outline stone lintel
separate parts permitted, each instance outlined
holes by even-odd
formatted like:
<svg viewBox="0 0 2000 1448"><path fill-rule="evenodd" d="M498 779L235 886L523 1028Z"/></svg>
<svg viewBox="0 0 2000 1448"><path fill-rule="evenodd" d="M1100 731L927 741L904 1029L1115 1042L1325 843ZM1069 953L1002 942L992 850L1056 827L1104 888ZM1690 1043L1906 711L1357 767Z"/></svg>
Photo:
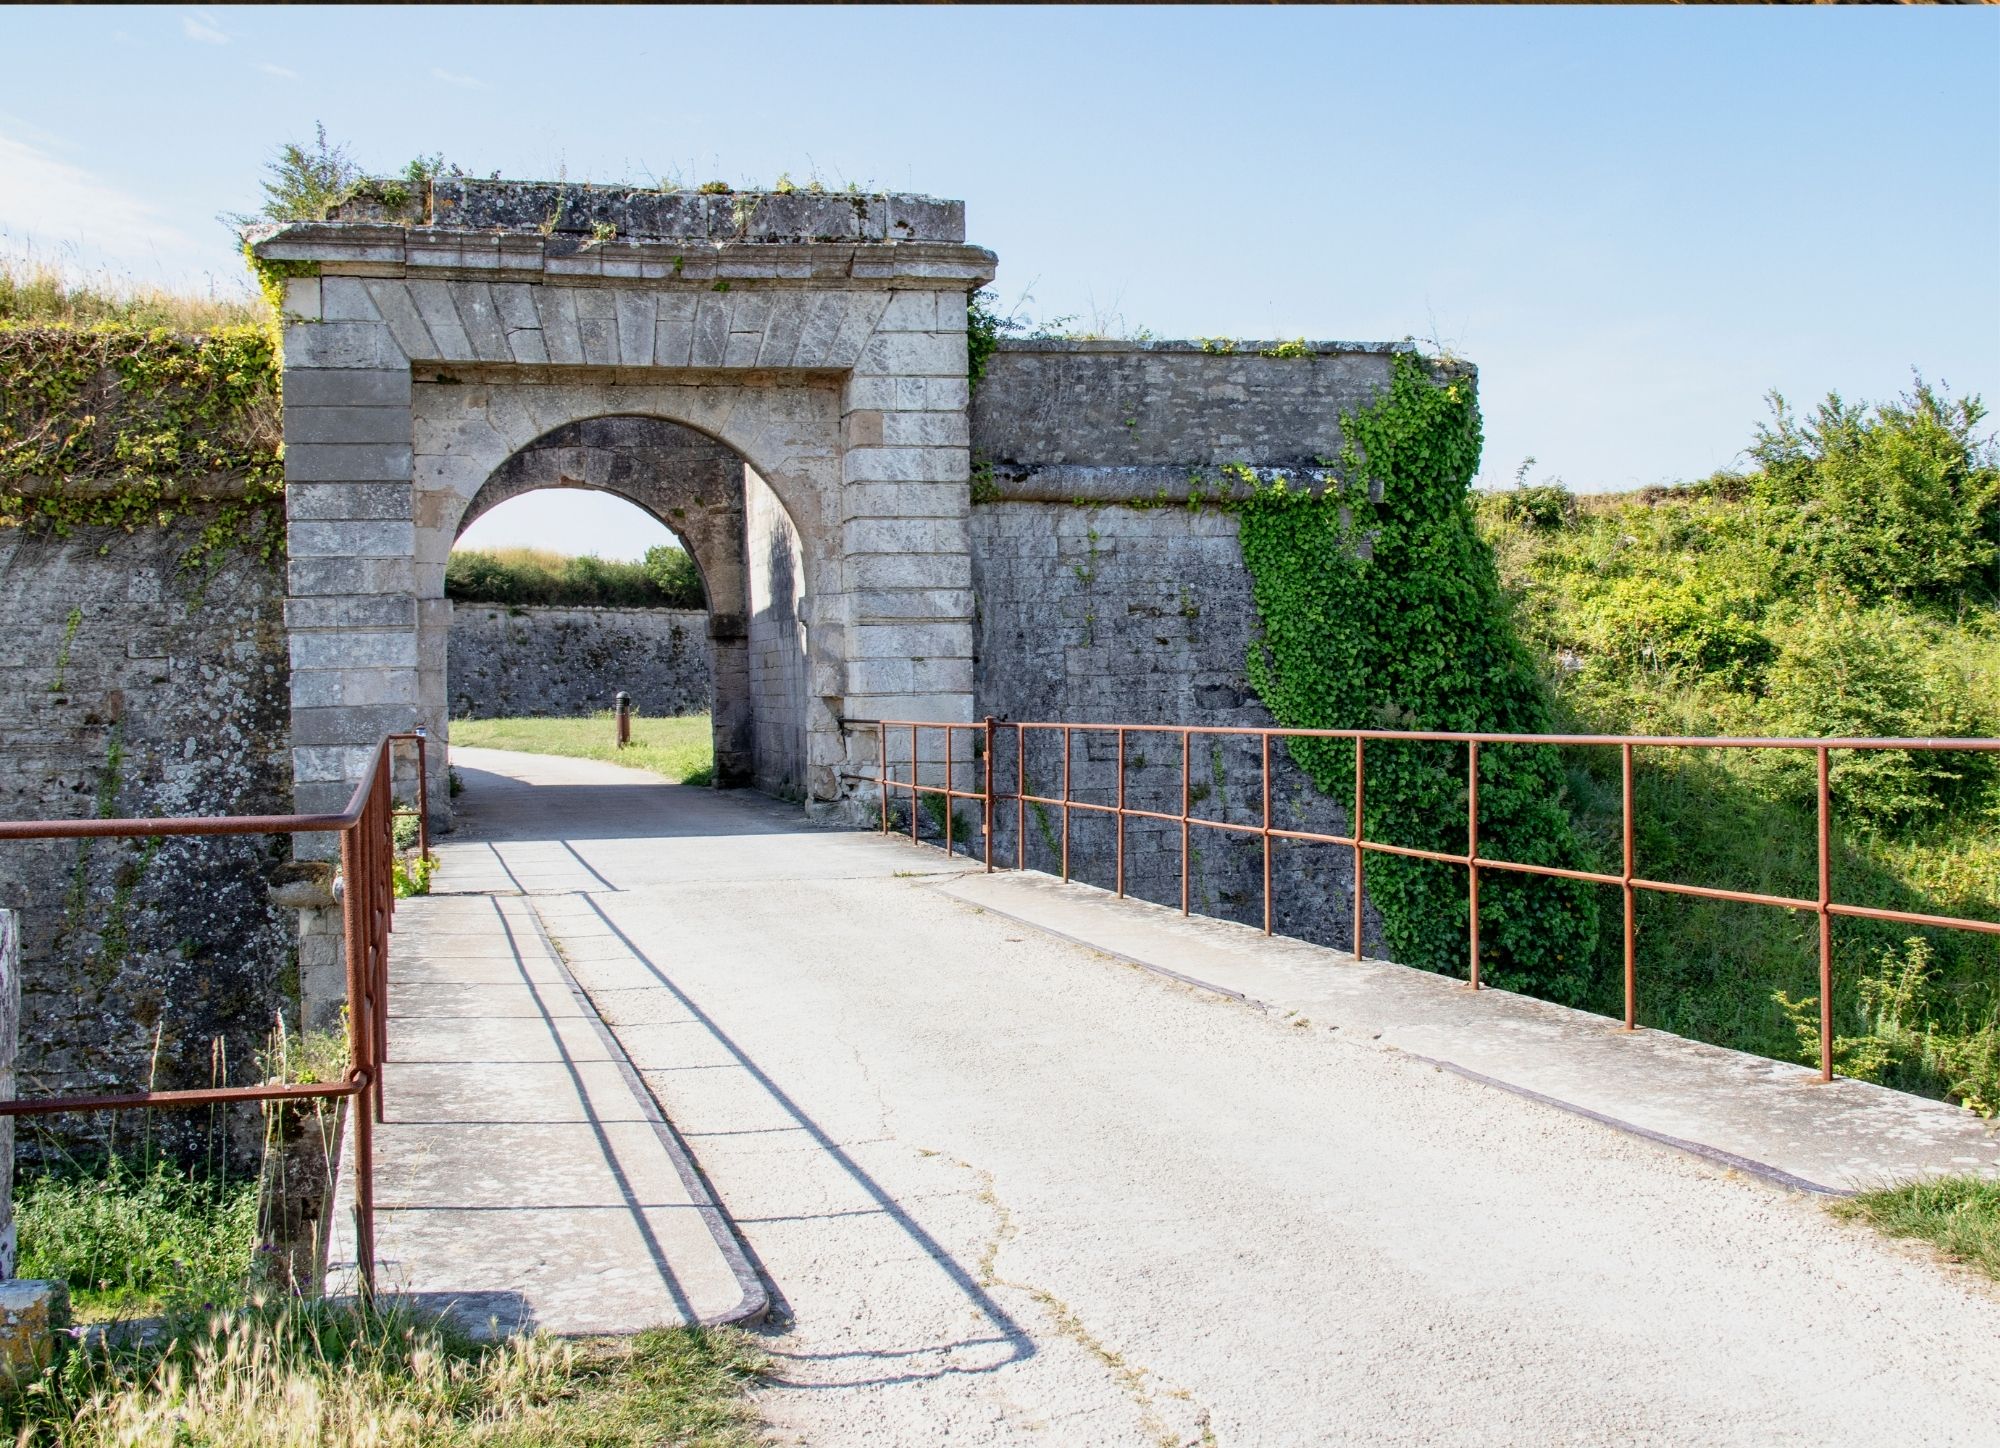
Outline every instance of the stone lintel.
<svg viewBox="0 0 2000 1448"><path fill-rule="evenodd" d="M815 287L838 281L851 289L886 289L907 285L957 291L986 284L996 272L997 256L987 249L958 242L930 241L835 242L717 241L699 238L613 239L578 248L535 234L469 232L442 228L408 228L356 222L299 222L245 229L255 255L266 260L315 262L329 275L387 276L416 275L446 279L560 280L580 285L678 284L711 291L718 280Z"/></svg>

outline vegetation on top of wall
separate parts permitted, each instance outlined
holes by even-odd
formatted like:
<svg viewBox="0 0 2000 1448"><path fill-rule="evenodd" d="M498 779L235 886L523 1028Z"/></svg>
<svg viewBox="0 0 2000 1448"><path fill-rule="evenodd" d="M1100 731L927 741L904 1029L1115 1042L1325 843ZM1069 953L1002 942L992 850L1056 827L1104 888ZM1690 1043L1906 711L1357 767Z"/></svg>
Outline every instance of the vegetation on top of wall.
<svg viewBox="0 0 2000 1448"><path fill-rule="evenodd" d="M273 329L255 322L218 325L187 334L143 323L177 314L157 294L137 292L124 297L69 285L35 268L0 268L0 459L0 526L41 525L62 533L79 526L164 526L200 506L208 520L182 565L200 568L231 546L242 546L270 563L280 558L284 548L279 365Z"/></svg>
<svg viewBox="0 0 2000 1448"><path fill-rule="evenodd" d="M1529 655L1512 633L1491 553L1476 534L1469 492L1482 444L1474 381L1454 368L1399 353L1388 392L1373 405L1343 419L1344 444L1334 486L1318 492L1275 481L1232 501L1264 631L1248 658L1250 681L1276 720L1286 726L1545 733L1552 723L1548 694ZM1481 881L1482 975L1492 983L1574 1003L1587 995L1599 916L1589 887L1570 881L1493 874ZM1466 748L1460 744L1374 743L1367 747L1363 814L1369 838L1407 846L1463 853L1467 803ZM1566 810L1562 763L1551 747L1489 746L1482 752L1479 813L1482 850L1521 862L1575 868L1584 854ZM1368 892L1380 913L1388 953L1402 963L1461 975L1468 969L1468 893L1464 869L1379 854L1367 861ZM1320 788L1353 808L1354 747L1342 741L1292 741L1291 752Z"/></svg>
<svg viewBox="0 0 2000 1448"><path fill-rule="evenodd" d="M1832 398L1802 421L1779 399L1748 450L1754 470L1634 495L1580 498L1549 481L1479 498L1481 531L1495 549L1518 631L1552 682L1559 726L1579 732L1765 736L2000 737L2000 459L1977 398L1954 400L1919 381L1909 395L1872 410ZM2000 1108L2000 956L1992 937L1845 918L1834 924L1836 1063L1841 1072L1946 1097L1989 1112ZM1843 902L1923 913L2000 918L2000 758L1979 753L1833 752L1833 887ZM1763 1054L1817 1060L1816 924L1811 916L1723 901L1644 899L1637 959L1642 1022ZM1645 751L1634 782L1638 868L1651 876L1811 899L1818 879L1812 757L1774 751ZM1615 750L1575 751L1567 775L1577 823L1602 860L1617 859L1620 801ZM1591 1003L1612 1009L1622 962L1616 931L1603 932Z"/></svg>
<svg viewBox="0 0 2000 1448"><path fill-rule="evenodd" d="M642 562L605 560L592 555L573 556L549 550L518 548L454 550L447 563L446 596L456 601L522 606L706 608L705 591L692 558L683 549L660 546L650 549Z"/></svg>

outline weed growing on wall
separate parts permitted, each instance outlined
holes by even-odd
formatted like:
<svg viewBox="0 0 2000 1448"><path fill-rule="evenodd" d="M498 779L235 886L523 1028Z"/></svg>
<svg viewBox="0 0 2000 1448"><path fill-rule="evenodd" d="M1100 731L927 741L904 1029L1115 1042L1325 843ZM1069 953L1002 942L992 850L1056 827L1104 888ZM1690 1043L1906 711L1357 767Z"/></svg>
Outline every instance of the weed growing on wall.
<svg viewBox="0 0 2000 1448"><path fill-rule="evenodd" d="M1338 486L1316 493L1277 481L1232 501L1263 627L1248 661L1250 681L1279 724L1289 727L1415 729L1530 733L1549 729L1550 709L1532 662L1511 631L1492 556L1476 533L1468 493L1481 451L1481 425L1472 378L1405 353L1396 357L1391 388L1375 405L1344 419ZM1490 873L1481 879L1482 974L1490 983L1571 1002L1585 996L1598 912L1587 885ZM1369 838L1408 846L1463 853L1466 833L1465 746L1374 742L1368 746L1363 818ZM1525 863L1579 868L1583 852L1564 805L1562 768L1551 748L1488 746L1482 755L1479 814L1482 852ZM1377 854L1367 862L1367 888L1381 915L1388 954L1404 964L1462 975L1469 964L1466 872L1460 868ZM1321 789L1352 807L1353 746L1340 741L1293 741L1293 756Z"/></svg>
<svg viewBox="0 0 2000 1448"><path fill-rule="evenodd" d="M37 523L62 533L79 526L165 526L201 506L210 519L181 562L194 570L211 565L227 547L242 546L267 562L278 562L284 549L283 472L279 439L279 370L273 332L262 326L228 326L193 335L111 324L79 327L0 324L0 526ZM205 501L220 490L233 495L218 506Z"/></svg>

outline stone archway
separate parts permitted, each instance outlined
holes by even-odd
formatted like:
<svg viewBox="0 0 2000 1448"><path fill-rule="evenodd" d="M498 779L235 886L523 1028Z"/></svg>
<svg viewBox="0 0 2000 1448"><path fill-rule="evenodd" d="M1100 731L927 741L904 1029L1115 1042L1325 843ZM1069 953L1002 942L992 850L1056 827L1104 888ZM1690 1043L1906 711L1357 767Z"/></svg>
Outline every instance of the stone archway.
<svg viewBox="0 0 2000 1448"><path fill-rule="evenodd" d="M865 816L872 801L876 718L970 719L973 705L966 295L993 276L993 254L964 243L963 206L919 197L757 193L711 198L628 188L525 185L460 178L423 188L365 186L330 219L250 229L256 260L283 279L294 795L300 810L338 809L381 735L420 723L441 734L447 717L445 561L465 507L506 460L558 428L610 415L649 417L691 428L733 449L767 487L797 531L805 695L803 791L809 811ZM442 751L435 752L432 802L446 810Z"/></svg>
<svg viewBox="0 0 2000 1448"><path fill-rule="evenodd" d="M716 784L729 787L757 780L751 677L748 580L746 575L745 462L734 450L686 426L649 417L613 416L566 424L542 436L504 461L470 499L453 527L454 539L482 515L511 498L542 489L586 489L616 495L637 506L675 534L700 573L707 598L711 661L710 706L714 731Z"/></svg>

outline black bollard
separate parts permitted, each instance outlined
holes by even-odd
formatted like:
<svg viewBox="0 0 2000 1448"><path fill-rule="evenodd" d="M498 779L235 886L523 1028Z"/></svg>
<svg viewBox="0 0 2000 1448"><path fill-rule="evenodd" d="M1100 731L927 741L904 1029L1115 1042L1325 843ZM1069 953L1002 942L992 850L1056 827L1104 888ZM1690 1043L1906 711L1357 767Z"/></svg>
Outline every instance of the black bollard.
<svg viewBox="0 0 2000 1448"><path fill-rule="evenodd" d="M620 690L615 694L616 710L616 746L621 749L630 745L631 735L631 697L626 691Z"/></svg>

